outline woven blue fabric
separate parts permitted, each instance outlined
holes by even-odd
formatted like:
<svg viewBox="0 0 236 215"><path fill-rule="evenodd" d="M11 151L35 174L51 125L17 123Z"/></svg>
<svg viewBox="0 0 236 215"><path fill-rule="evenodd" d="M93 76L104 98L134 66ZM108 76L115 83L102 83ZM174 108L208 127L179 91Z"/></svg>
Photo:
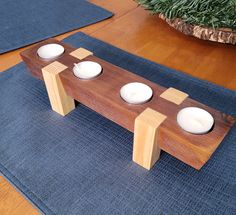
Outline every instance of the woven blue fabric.
<svg viewBox="0 0 236 215"><path fill-rule="evenodd" d="M234 126L212 157L199 172L164 152L161 154L161 158L149 172L132 162L132 150L133 134L108 120L84 106L80 105L66 117L62 117L51 110L46 91L43 82L32 77L26 70L25 64L21 63L0 75L0 171L29 198L45 214L110 214L125 214L129 215L138 214L169 214L207 214L232 215L236 213L236 126ZM194 78L130 54L81 33L78 33L64 40L74 46L87 48L92 51L98 56L117 65L167 87L172 86L189 93L191 97L217 109L236 116L236 93L212 84Z"/></svg>
<svg viewBox="0 0 236 215"><path fill-rule="evenodd" d="M112 16L112 13L106 10L92 4L84 0L1 0L0 3L0 54L18 48L64 33L76 29L101 21Z"/></svg>

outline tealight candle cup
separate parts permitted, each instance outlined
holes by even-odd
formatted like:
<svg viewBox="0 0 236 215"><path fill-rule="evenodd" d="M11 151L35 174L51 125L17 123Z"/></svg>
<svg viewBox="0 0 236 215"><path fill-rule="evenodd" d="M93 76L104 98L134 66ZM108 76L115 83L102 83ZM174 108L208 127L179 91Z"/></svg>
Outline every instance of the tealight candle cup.
<svg viewBox="0 0 236 215"><path fill-rule="evenodd" d="M153 94L153 90L147 85L142 83L137 82L133 82L125 85L120 89L120 95L122 99L126 102L130 104L138 105L139 104L143 104L147 102L152 98Z"/></svg>
<svg viewBox="0 0 236 215"><path fill-rule="evenodd" d="M91 61L84 61L77 64L74 64L73 71L74 75L80 79L89 80L93 79L101 75L102 71L102 66L99 64L95 62Z"/></svg>
<svg viewBox="0 0 236 215"><path fill-rule="evenodd" d="M186 107L188 108L184 108L178 112L177 117L177 122L180 127L184 130L190 133L195 134L205 134L211 131L213 127L214 123L214 119L212 115L208 112L206 110L196 107Z"/></svg>
<svg viewBox="0 0 236 215"><path fill-rule="evenodd" d="M49 44L47 44L40 47L37 51L37 55L38 55L40 59L47 60L51 60L55 59L63 54L65 50L63 46L59 44L53 43Z"/></svg>

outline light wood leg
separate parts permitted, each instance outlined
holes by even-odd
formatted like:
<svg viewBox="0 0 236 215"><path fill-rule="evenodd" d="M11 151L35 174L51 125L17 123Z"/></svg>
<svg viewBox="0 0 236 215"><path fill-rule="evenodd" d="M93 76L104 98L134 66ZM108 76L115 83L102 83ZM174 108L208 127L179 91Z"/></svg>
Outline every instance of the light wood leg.
<svg viewBox="0 0 236 215"><path fill-rule="evenodd" d="M160 149L157 142L158 136L158 128L161 124L166 118L166 116L160 113L149 108L148 108L140 114L135 120L134 136L133 157L133 161L140 165L141 166L149 170L151 169L151 168L159 158L160 154Z"/></svg>
<svg viewBox="0 0 236 215"><path fill-rule="evenodd" d="M42 72L44 80L47 90L52 109L56 112L63 116L64 116L73 110L75 107L74 99L67 95L65 91L59 76L59 73L66 69L68 67L56 61L52 63L43 68L42 67Z"/></svg>

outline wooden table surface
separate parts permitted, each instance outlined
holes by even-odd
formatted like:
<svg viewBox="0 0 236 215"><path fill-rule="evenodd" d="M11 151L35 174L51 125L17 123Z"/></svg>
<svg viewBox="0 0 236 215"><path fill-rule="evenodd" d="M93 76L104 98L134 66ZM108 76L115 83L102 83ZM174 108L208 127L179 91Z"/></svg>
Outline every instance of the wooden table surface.
<svg viewBox="0 0 236 215"><path fill-rule="evenodd" d="M17 192L15 188L2 176L0 176L0 214L3 215L35 215L39 214L38 210L31 205L19 192Z"/></svg>
<svg viewBox="0 0 236 215"><path fill-rule="evenodd" d="M186 36L168 26L166 23L155 16L149 15L148 12L137 6L133 0L108 0L104 1L96 0L90 0L90 1L115 13L115 16L109 19L93 25L55 37L60 40L76 32L81 31L127 51L156 62L206 80L236 91L236 46L204 41L191 37ZM0 175L0 215L15 214L39 214L36 209L22 196ZM19 53L30 46L23 48L0 55L0 72L1 72L13 66L21 61Z"/></svg>

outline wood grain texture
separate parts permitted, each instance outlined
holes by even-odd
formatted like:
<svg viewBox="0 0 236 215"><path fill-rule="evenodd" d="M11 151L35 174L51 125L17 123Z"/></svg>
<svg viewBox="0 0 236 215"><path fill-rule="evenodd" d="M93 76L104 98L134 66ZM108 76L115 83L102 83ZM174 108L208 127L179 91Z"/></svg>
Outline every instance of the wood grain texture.
<svg viewBox="0 0 236 215"><path fill-rule="evenodd" d="M149 170L151 169L151 168L156 162L159 158L160 154L160 147L158 144L159 141L158 128L163 122L166 118L166 116L149 108L145 109L141 114L136 117L135 122L134 135L133 156L133 161L140 165L141 166Z"/></svg>
<svg viewBox="0 0 236 215"><path fill-rule="evenodd" d="M3 215L39 215L40 213L37 209L32 206L19 192L2 176L0 176L0 214Z"/></svg>
<svg viewBox="0 0 236 215"><path fill-rule="evenodd" d="M195 77L209 81L231 89L236 90L236 49L235 45L220 44L213 42L200 40L191 36L187 36L170 27L167 23L156 16L151 15L141 7L139 7L114 21L112 25L108 25L90 34L92 36L102 40L127 51L171 68L182 71Z"/></svg>
<svg viewBox="0 0 236 215"><path fill-rule="evenodd" d="M156 16L152 16L142 8L138 7L132 0L125 0L117 1L115 0L107 1L93 0L96 4L101 5L110 10L116 13L114 17L91 26L80 29L82 31L92 36L102 40L118 47L132 53L148 59L194 76L201 79L207 80L233 90L236 90L236 75L235 71L236 65L236 49L235 45L218 44L213 42L200 40L183 34L172 28L165 22ZM21 61L19 54L23 49L0 55L0 71L1 71ZM80 30L76 30L57 37L60 40Z"/></svg>
<svg viewBox="0 0 236 215"><path fill-rule="evenodd" d="M112 18L99 23L69 32L56 37L57 39L61 40L70 35L76 32L81 31L132 53L146 58L153 61L187 73L196 77L201 78L231 89L236 90L236 75L235 71L236 65L236 53L235 46L231 45L227 45L215 44L211 42L202 41L184 35L171 28L164 22L155 16L152 16L146 11L141 8L137 8L137 4L132 0L112 0L108 1L94 0L89 1L103 7L115 13ZM5 70L13 66L21 61L20 52L33 46L28 46L17 50L0 55L0 72ZM19 194L16 192L12 193L10 189L6 191L6 195L9 196L8 204L3 204L0 208L5 207L9 212L18 208L21 206L22 210L15 214L28 214L29 203L21 202L15 200ZM12 185L5 184L2 189Z"/></svg>
<svg viewBox="0 0 236 215"><path fill-rule="evenodd" d="M28 215L41 214L37 210L33 208L29 202L25 200L23 196L17 192L15 190L9 183L1 183L0 188L1 199L0 202L0 214L3 215ZM117 19L135 9L138 5L132 0L118 0L120 1L114 0L107 1L95 0L89 0L93 3L103 7L113 12L114 12L114 16L111 18L101 22L92 25L63 34L56 37L57 39L61 40L79 31L83 31L85 33L89 34L103 28L105 26L113 23ZM0 72L4 71L22 61L22 59L19 53L28 48L35 45L25 47L0 55Z"/></svg>
<svg viewBox="0 0 236 215"><path fill-rule="evenodd" d="M160 95L160 97L174 103L178 105L182 103L188 96L188 94L176 89L171 87L172 88L169 88Z"/></svg>
<svg viewBox="0 0 236 215"><path fill-rule="evenodd" d="M54 62L42 68L42 72L44 80L47 90L51 106L53 110L63 116L64 116L73 110L75 107L74 99L72 97L68 96L63 86L60 78L59 75L63 70L67 69L67 66L64 65L56 61L54 61Z"/></svg>
<svg viewBox="0 0 236 215"><path fill-rule="evenodd" d="M229 130L233 123L227 120L229 118L218 111L189 98L185 98L183 102L178 105L160 97L167 89L126 70L116 66L95 56L89 56L82 60L95 61L102 66L103 70L102 74L96 78L91 80L81 80L74 76L73 71L73 64L81 61L70 55L70 52L76 49L66 44L56 41L52 41L55 43L60 43L67 49L71 51L67 51L56 60L69 68L60 73L59 75L66 93L71 97L87 106L102 115L132 132L134 132L134 126L136 117L143 112L146 108L150 108L167 116L167 118L159 128L160 140L159 142L160 148L174 156L193 167L199 169L204 165L216 149ZM177 114L181 109L191 106L203 108L213 115L215 122L214 129L209 133L202 135L195 135L186 132L178 126L176 119ZM122 100L119 93L122 86L131 82L140 82L149 85L153 91L153 98L148 102L141 105L132 105L128 104ZM32 74L39 78L42 77L40 67L44 67L45 62L37 57L36 52L38 48L37 46L22 53L25 62L33 68L33 64L37 70L32 70ZM186 97L187 94L171 89L170 92Z"/></svg>
<svg viewBox="0 0 236 215"><path fill-rule="evenodd" d="M70 53L70 55L80 60L81 60L91 55L93 55L93 53L86 49L82 48L79 48L74 51Z"/></svg>

